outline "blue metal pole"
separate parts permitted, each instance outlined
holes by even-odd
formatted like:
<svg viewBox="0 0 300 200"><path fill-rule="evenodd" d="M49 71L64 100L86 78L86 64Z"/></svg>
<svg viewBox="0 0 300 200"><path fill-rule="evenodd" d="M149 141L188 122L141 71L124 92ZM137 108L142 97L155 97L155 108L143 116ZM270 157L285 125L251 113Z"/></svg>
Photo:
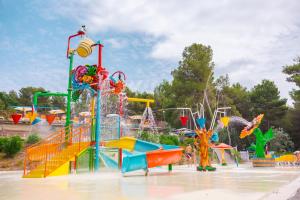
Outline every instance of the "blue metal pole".
<svg viewBox="0 0 300 200"><path fill-rule="evenodd" d="M99 147L100 143L101 129L101 92L100 88L98 88L97 93L97 102L96 119L96 123L95 140L95 157L94 170L97 171L99 170L100 163L99 162Z"/></svg>
<svg viewBox="0 0 300 200"><path fill-rule="evenodd" d="M118 165L121 170L122 164L122 150L121 147L118 151ZM121 117L122 116L118 115L118 130L117 128L118 132L118 139L120 139L121 135Z"/></svg>

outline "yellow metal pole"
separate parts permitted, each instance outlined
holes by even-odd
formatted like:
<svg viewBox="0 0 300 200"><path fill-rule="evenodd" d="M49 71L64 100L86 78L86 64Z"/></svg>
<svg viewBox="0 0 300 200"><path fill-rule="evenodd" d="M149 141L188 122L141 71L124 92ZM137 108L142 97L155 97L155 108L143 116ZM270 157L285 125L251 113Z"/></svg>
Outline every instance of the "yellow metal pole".
<svg viewBox="0 0 300 200"><path fill-rule="evenodd" d="M146 107L150 107L150 103L154 103L155 102L154 99L150 99L136 98L128 98L128 101L131 102L137 102L146 103Z"/></svg>

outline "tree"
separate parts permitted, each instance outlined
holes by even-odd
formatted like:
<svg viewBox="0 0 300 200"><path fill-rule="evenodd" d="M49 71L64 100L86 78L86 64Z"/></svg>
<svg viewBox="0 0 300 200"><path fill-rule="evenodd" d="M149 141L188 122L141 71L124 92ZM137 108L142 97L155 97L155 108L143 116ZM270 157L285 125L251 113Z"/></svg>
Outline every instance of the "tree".
<svg viewBox="0 0 300 200"><path fill-rule="evenodd" d="M19 98L17 92L13 90L11 90L10 92L9 90L8 97L8 104L11 106L18 106L19 104Z"/></svg>
<svg viewBox="0 0 300 200"><path fill-rule="evenodd" d="M249 118L250 102L249 93L245 87L243 87L238 83L234 84L231 86L230 84L228 75L226 73L226 76L220 76L215 82L217 90L217 101L218 107L230 106L231 107L230 114L233 115L242 116L245 118Z"/></svg>
<svg viewBox="0 0 300 200"><path fill-rule="evenodd" d="M129 102L129 104L127 106L128 110L130 110L130 115L139 115L143 114L143 113L145 109L145 105L144 103L136 102ZM127 87L126 87L125 91L128 97L143 98L150 99L154 99L154 95L152 93L142 92L144 93L136 92L135 92L131 90ZM154 105L150 105L153 107L155 107L155 103Z"/></svg>
<svg viewBox="0 0 300 200"><path fill-rule="evenodd" d="M172 91L172 86L168 81L164 80L163 81L163 82L158 85L154 90L154 97L156 102L156 106L162 108L174 107L175 105L175 97Z"/></svg>
<svg viewBox="0 0 300 200"><path fill-rule="evenodd" d="M50 101L52 106L58 107L63 110L64 110L66 106L65 97L59 96L53 96Z"/></svg>
<svg viewBox="0 0 300 200"><path fill-rule="evenodd" d="M195 44L195 43L190 46L185 48L182 55L182 59L179 63L179 66L172 73L173 78L172 85L172 89L176 102L176 106L184 106L191 107L195 106L198 102L202 100L205 89L207 89L206 93L210 102L210 105L214 105L215 93L213 85L213 72L214 64L212 61L213 52L210 46L205 46L201 44Z"/></svg>
<svg viewBox="0 0 300 200"><path fill-rule="evenodd" d="M4 92L0 92L0 110L6 110L8 107L8 97L6 93Z"/></svg>
<svg viewBox="0 0 300 200"><path fill-rule="evenodd" d="M294 101L294 107L290 109L289 110L287 118L290 123L290 127L289 125L287 129L288 130L295 144L295 148L300 148L300 97L300 88L299 90L300 84L300 58L299 56L296 60L295 58L295 63L291 65L288 65L283 68L283 73L287 74L288 76L287 81L295 83L297 87L297 89L293 89L290 94L291 94L291 96Z"/></svg>
<svg viewBox="0 0 300 200"><path fill-rule="evenodd" d="M185 48L180 62L178 67L170 73L174 79L170 82L164 80L160 85L155 88L154 95L157 107L163 108L178 107L189 107L194 110L198 107L199 109L199 103L203 103L204 94L206 94L209 105L205 104L207 110L209 110L210 115L206 116L208 118L212 117L212 113L215 106L215 87L213 81L213 72L214 64L212 60L213 53L211 47L195 43ZM158 118L162 118L174 127L181 127L179 119L180 113L169 111L165 113L159 112L157 114Z"/></svg>
<svg viewBox="0 0 300 200"><path fill-rule="evenodd" d="M32 99L35 92L43 92L47 91L45 89L41 87L37 88L35 87L24 87L26 88L21 88L19 91L19 104L22 106L27 106L32 105ZM38 105L41 106L49 106L50 102L49 101L49 97L39 97L38 101Z"/></svg>
<svg viewBox="0 0 300 200"><path fill-rule="evenodd" d="M226 86L223 90L224 95L228 97L231 101L232 102L228 102L227 105L223 105L226 106L230 106L233 108L232 110L234 111L234 107L238 112L233 112L232 114L242 115L241 116L246 119L250 119L252 117L250 112L252 105L251 107L250 95L246 88L242 86L238 83L236 83L231 86L227 87Z"/></svg>
<svg viewBox="0 0 300 200"><path fill-rule="evenodd" d="M267 80L262 80L262 82L254 87L251 91L250 96L250 98L252 106L252 117L262 113L264 114L264 118L263 122L261 126L263 130L267 130L268 129L272 126L276 127L280 127L281 125L282 120L284 117L288 109L286 105L287 99L281 99L279 93L279 91L277 87L274 83L273 81Z"/></svg>
<svg viewBox="0 0 300 200"><path fill-rule="evenodd" d="M288 133L287 133L281 128L277 128L273 130L274 134L274 138L270 141L270 150L273 151L280 153L289 152L293 151L294 145L294 144L291 139Z"/></svg>

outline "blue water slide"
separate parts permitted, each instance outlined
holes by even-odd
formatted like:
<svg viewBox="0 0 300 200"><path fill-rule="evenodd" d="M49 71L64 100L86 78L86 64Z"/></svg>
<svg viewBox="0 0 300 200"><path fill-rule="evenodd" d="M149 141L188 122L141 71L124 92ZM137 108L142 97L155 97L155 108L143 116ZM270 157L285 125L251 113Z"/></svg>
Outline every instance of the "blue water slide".
<svg viewBox="0 0 300 200"><path fill-rule="evenodd" d="M136 153L128 154L123 157L122 168L122 173L128 172L141 169L147 169L147 164L146 153L144 152L138 153L134 152Z"/></svg>
<svg viewBox="0 0 300 200"><path fill-rule="evenodd" d="M146 152L156 150L162 147L161 146L160 144L157 144L141 140L136 140L135 147L134 146L134 151L142 152Z"/></svg>
<svg viewBox="0 0 300 200"><path fill-rule="evenodd" d="M103 152L100 152L100 157L103 161L104 165L109 168L116 169L118 169L118 163L113 159L107 155Z"/></svg>

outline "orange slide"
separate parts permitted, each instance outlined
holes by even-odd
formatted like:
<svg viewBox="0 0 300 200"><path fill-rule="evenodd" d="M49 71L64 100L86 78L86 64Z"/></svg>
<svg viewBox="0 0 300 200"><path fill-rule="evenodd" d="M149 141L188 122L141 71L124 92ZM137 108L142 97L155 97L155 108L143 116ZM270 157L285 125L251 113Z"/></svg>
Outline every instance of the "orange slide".
<svg viewBox="0 0 300 200"><path fill-rule="evenodd" d="M123 173L142 169L146 170L149 168L166 165L177 163L181 159L182 155L182 150L180 147L171 145L164 145L158 144L136 139L131 137L124 137L119 140L115 140L106 142L104 146L108 147L119 148L123 148L123 154L122 171Z"/></svg>

